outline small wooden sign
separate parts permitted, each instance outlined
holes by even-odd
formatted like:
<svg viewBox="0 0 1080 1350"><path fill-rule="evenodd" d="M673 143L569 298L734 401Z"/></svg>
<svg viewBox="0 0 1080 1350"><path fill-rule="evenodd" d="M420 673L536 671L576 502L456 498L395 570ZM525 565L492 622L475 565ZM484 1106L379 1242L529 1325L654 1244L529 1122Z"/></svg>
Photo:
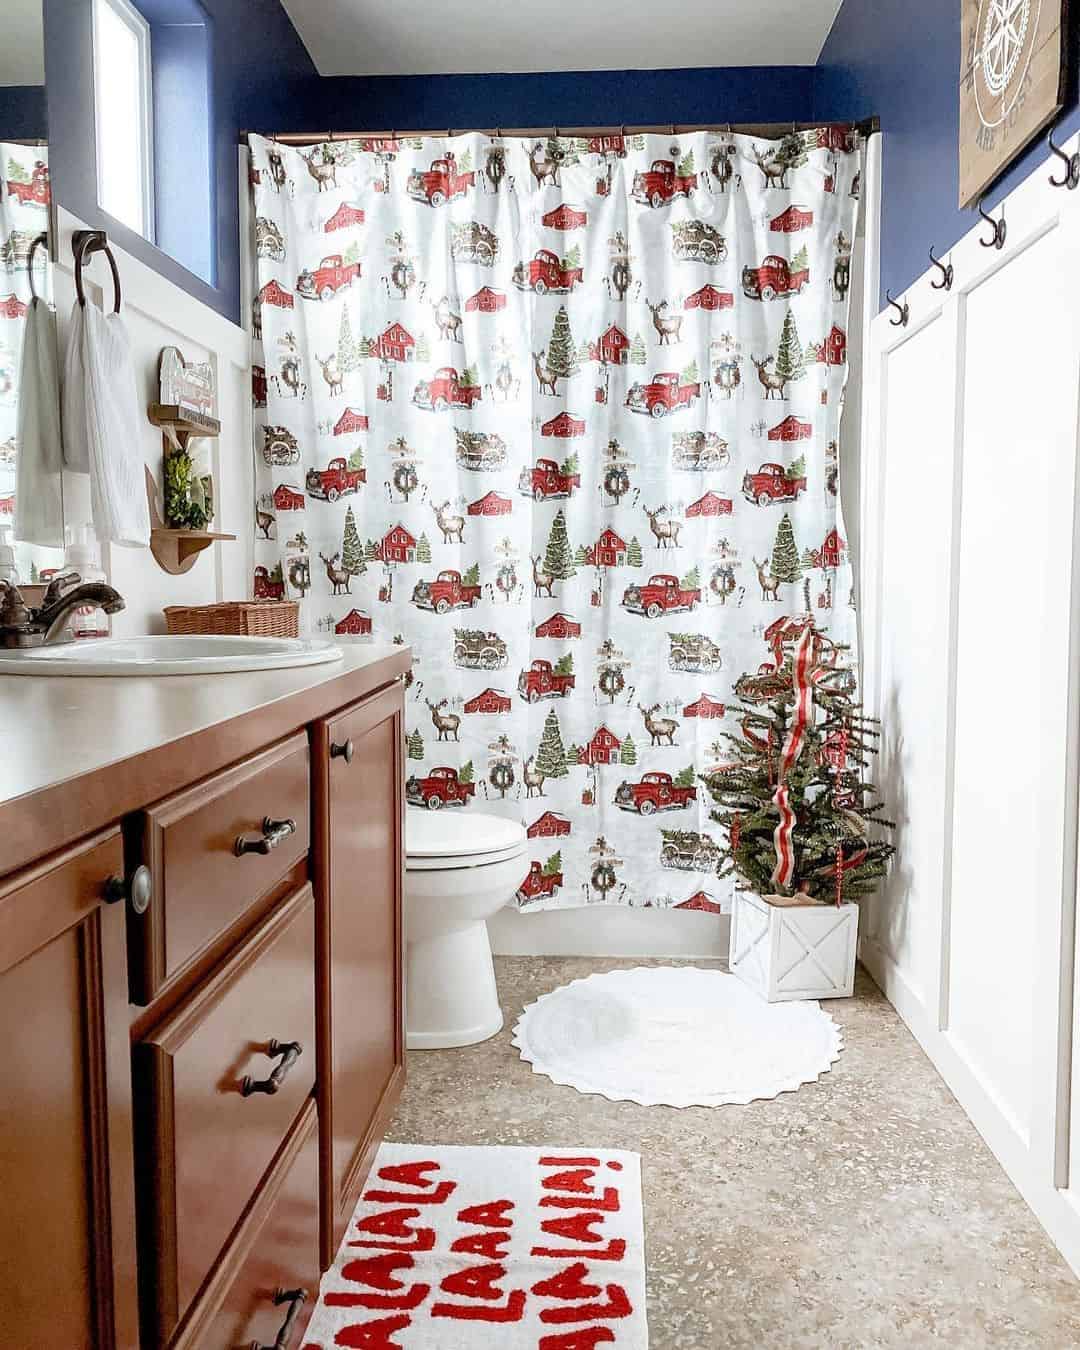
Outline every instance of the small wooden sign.
<svg viewBox="0 0 1080 1350"><path fill-rule="evenodd" d="M215 421L217 408L216 385L213 368L209 362L200 363L188 362L177 347L165 347L160 354L159 371L160 401L162 405L179 407L185 415Z"/></svg>
<svg viewBox="0 0 1080 1350"><path fill-rule="evenodd" d="M962 0L962 49L960 83L959 206L971 206L1038 132L1052 122L1063 105L1067 72L1065 37L1067 0Z"/></svg>

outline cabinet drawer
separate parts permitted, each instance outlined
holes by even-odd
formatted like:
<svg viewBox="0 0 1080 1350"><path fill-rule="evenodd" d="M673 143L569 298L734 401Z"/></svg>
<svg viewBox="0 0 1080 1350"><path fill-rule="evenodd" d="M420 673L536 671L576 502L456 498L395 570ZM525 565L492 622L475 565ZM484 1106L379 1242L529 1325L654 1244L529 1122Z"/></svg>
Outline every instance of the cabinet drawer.
<svg viewBox="0 0 1080 1350"><path fill-rule="evenodd" d="M133 1048L141 1250L145 1254L144 1307L154 1344L163 1343L187 1309L313 1088L315 1075L314 899L307 884L281 904L177 1010Z"/></svg>
<svg viewBox="0 0 1080 1350"><path fill-rule="evenodd" d="M292 1350L303 1346L303 1334L317 1300L320 1276L318 1241L318 1155L315 1104L309 1102L246 1214L244 1222L222 1256L200 1300L173 1343L170 1350L230 1350L234 1347L276 1347L295 1300L289 1332L279 1343ZM301 1292L306 1296L302 1303L287 1296Z"/></svg>
<svg viewBox="0 0 1080 1350"><path fill-rule="evenodd" d="M148 809L138 817L140 859L153 870L154 902L136 924L132 939L134 956L133 998L145 1004L155 996L160 986L242 914L254 900L281 879L308 850L310 829L308 741L301 733ZM239 840L246 840L247 850L238 854ZM266 822L278 822L278 828L263 830Z"/></svg>

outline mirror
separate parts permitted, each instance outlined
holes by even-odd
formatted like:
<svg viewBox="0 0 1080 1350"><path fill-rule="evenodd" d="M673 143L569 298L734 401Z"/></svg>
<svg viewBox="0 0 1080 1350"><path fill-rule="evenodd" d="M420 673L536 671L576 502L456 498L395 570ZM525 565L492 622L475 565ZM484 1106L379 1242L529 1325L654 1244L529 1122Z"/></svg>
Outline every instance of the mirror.
<svg viewBox="0 0 1080 1350"><path fill-rule="evenodd" d="M0 577L22 584L40 581L63 562L62 454L59 433L59 401L55 314L52 307L51 239L55 228L49 181L49 152L45 86L42 0L5 0L0 13Z"/></svg>

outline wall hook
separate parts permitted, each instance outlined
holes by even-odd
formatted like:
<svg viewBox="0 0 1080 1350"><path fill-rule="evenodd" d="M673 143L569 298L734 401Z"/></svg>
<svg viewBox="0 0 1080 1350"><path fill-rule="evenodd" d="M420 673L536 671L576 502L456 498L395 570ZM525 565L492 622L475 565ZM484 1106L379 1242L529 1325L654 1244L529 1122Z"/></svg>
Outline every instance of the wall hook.
<svg viewBox="0 0 1080 1350"><path fill-rule="evenodd" d="M887 288L886 293L887 304L897 311L899 318L890 319L891 326L906 327L908 325L910 314L909 304L905 301L902 305L895 300Z"/></svg>
<svg viewBox="0 0 1080 1350"><path fill-rule="evenodd" d="M933 245L929 251L930 262L940 271L942 280L932 281L931 285L933 289L951 291L954 281L954 268L951 262L946 264L935 258Z"/></svg>
<svg viewBox="0 0 1080 1350"><path fill-rule="evenodd" d="M994 229L993 237L989 239L983 238L979 241L982 247L1000 250L1004 247L1007 235L1007 226L1003 209L1001 220L995 221L983 208L981 197L977 207L979 215Z"/></svg>
<svg viewBox="0 0 1080 1350"><path fill-rule="evenodd" d="M1069 154L1056 144L1053 138L1054 128L1050 127L1047 134L1047 144L1051 152L1064 163L1066 169L1064 177L1056 178L1051 174L1048 181L1056 188L1066 187L1070 190L1076 189L1080 184L1080 152Z"/></svg>
<svg viewBox="0 0 1080 1350"><path fill-rule="evenodd" d="M73 233L71 243L75 266L75 281L78 304L85 308L86 300L83 284L83 268L87 258L96 252L103 252L109 262L114 286L114 313L120 314L122 299L120 277L115 258L109 246L106 232L98 230L78 230Z"/></svg>

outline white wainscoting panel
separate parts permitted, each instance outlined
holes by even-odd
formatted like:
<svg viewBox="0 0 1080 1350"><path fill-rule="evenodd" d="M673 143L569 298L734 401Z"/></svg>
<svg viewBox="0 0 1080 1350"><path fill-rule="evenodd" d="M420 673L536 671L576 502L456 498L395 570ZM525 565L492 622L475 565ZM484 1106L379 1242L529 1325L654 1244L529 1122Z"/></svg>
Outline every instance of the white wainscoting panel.
<svg viewBox="0 0 1080 1350"><path fill-rule="evenodd" d="M1080 321L1070 279L1080 266L1080 195L1052 189L1040 168L1003 205L1009 231L1004 249L982 246L988 227L980 225L949 254L957 276L952 292L931 289L932 269L902 297L911 307L908 327L893 326L891 309L872 322L862 472L862 594L866 699L884 724L878 779L898 824L896 866L879 896L866 907L861 956L1071 1265L1080 1267L1080 1094L1075 947L1080 660L1080 551L1077 534Z"/></svg>

